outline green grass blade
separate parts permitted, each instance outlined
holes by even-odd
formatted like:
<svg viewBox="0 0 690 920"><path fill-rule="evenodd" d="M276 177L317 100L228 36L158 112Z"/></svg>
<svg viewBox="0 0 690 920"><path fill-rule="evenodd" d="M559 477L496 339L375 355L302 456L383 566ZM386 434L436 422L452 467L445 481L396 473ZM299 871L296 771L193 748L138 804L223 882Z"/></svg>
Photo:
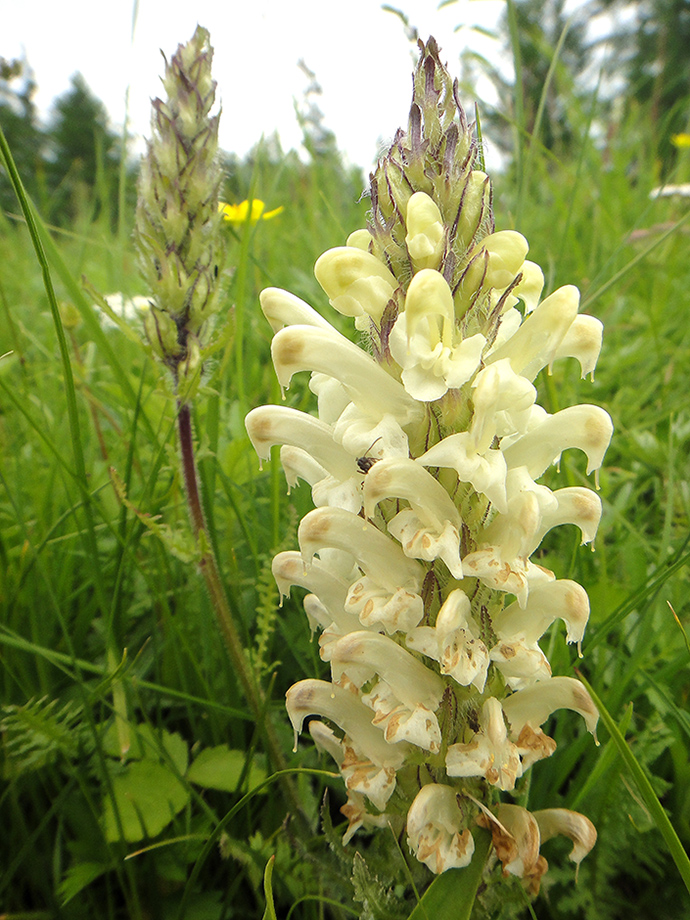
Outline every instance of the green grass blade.
<svg viewBox="0 0 690 920"><path fill-rule="evenodd" d="M569 20L563 28L549 66L540 97L532 133L525 161L524 173L528 180L531 174L532 165L535 153L550 87L570 25Z"/></svg>
<svg viewBox="0 0 690 920"><path fill-rule="evenodd" d="M657 237L652 243L639 253L591 294L587 295L581 303L580 311L587 311L595 301L611 288L617 285L620 280L635 266L646 258L654 250L680 229L690 218L690 211L688 211L665 232Z"/></svg>
<svg viewBox="0 0 690 920"><path fill-rule="evenodd" d="M271 856L266 865L263 884L266 901L266 908L262 920L277 920L273 896L272 885L272 878L275 856Z"/></svg>
<svg viewBox="0 0 690 920"><path fill-rule="evenodd" d="M689 535L675 555L675 559L666 564L661 572L633 591L628 599L609 615L606 620L593 630L586 642L586 648L588 652L607 638L608 633L645 599L653 594L669 579L678 572L684 569L690 561L690 551L684 552L690 540Z"/></svg>
<svg viewBox="0 0 690 920"><path fill-rule="evenodd" d="M507 17L515 74L514 100L515 118L515 162L517 189L517 195L516 214L521 214L524 189L524 166L523 147L525 135L524 96L519 30L516 7L514 0L507 0Z"/></svg>
<svg viewBox="0 0 690 920"><path fill-rule="evenodd" d="M643 768L634 755L611 715L585 678L580 674L580 678L590 693L595 704L599 710L601 718L614 741L625 764L631 774L643 801L662 836L675 863L686 887L690 893L690 859L656 794Z"/></svg>

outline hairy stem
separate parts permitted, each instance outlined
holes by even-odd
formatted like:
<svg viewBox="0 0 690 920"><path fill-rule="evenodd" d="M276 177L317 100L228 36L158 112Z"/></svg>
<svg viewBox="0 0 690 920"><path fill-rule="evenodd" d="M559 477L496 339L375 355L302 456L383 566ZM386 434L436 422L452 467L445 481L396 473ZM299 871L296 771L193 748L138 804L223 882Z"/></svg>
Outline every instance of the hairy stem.
<svg viewBox="0 0 690 920"><path fill-rule="evenodd" d="M286 767L281 747L266 709L266 701L261 689L254 680L232 615L208 532L202 503L199 478L196 465L190 409L189 403L178 402L178 416L177 420L181 454L181 460L187 498L188 509L194 534L201 551L199 567L205 581L230 660L241 688L257 722L263 725L267 752L275 771L282 771ZM297 815L303 816L301 804L294 785L289 776L282 776L281 783L285 794Z"/></svg>

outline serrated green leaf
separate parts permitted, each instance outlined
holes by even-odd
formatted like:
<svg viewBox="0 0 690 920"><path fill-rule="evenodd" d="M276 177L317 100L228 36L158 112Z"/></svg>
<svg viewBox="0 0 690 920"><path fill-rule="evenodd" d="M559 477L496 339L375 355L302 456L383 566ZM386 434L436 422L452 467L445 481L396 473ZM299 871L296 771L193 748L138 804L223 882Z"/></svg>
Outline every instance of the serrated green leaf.
<svg viewBox="0 0 690 920"><path fill-rule="evenodd" d="M236 791L245 765L246 753L242 751L229 749L225 744L203 750L190 766L187 778L192 782L203 787L232 792ZM267 778L266 770L252 761L249 771L247 782L248 790L252 790Z"/></svg>
<svg viewBox="0 0 690 920"><path fill-rule="evenodd" d="M160 539L168 550L180 561L186 564L198 561L203 552L198 545L194 537L188 529L173 529L169 525L158 523L157 519L149 514L141 511L127 498L125 485L114 468L110 468L110 476L118 498L123 505L133 512L148 531Z"/></svg>
<svg viewBox="0 0 690 920"><path fill-rule="evenodd" d="M58 893L61 900L61 905L64 906L92 882L106 872L111 867L104 863L87 861L76 864L69 868L58 888Z"/></svg>
<svg viewBox="0 0 690 920"><path fill-rule="evenodd" d="M111 842L123 839L129 842L138 841L145 837L153 837L160 833L186 805L190 797L189 791L170 768L149 760L142 760L131 764L120 774L112 778L112 789L120 824L118 824L112 798L107 798L104 807L104 826L106 839Z"/></svg>
<svg viewBox="0 0 690 920"><path fill-rule="evenodd" d="M395 897L387 885L388 879L383 880L376 876L360 853L356 852L352 862L352 875L351 879L354 891L354 899L362 903L361 916L362 920L389 920L395 913Z"/></svg>

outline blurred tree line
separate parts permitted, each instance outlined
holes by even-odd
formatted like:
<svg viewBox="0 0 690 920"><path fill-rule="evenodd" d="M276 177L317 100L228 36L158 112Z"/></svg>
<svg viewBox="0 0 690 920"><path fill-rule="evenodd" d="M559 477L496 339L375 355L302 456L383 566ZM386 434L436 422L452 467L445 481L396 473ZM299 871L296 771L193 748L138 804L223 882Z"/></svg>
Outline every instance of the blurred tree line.
<svg viewBox="0 0 690 920"><path fill-rule="evenodd" d="M482 119L494 144L510 156L515 150L515 127L532 137L559 158L572 152L582 131L591 97L601 72L599 123L603 136L615 130L615 124L635 113L645 125L661 179L671 176L678 152L670 138L690 130L690 0L584 0L576 5L566 0L508 0L498 35L516 62L516 73L508 73L496 63L468 52L465 60L478 64L495 86L499 100L495 109L482 105ZM117 227L119 209L124 202L129 216L134 208L137 162L126 158L122 138L111 130L103 103L93 95L80 73L73 76L70 88L56 100L46 125L40 124L33 98L37 87L27 61L0 59L0 124L13 152L25 186L47 220L58 226L72 226L78 217L94 219L104 212ZM326 175L342 167L334 135L325 126L316 99L321 91L314 74L300 61L308 83L302 100L295 105L310 163L304 166L297 156L289 158L289 171L309 171L309 180L321 185ZM226 156L229 192L240 200L247 196L257 157L255 149L244 161L232 154ZM5 213L17 209L8 180L0 170L0 206ZM269 158L278 163L283 154L274 138L268 145ZM344 177L348 190L357 188L360 179L352 173ZM389 7L406 22L405 15Z"/></svg>
<svg viewBox="0 0 690 920"><path fill-rule="evenodd" d="M24 59L5 60L0 58L0 124L12 151L24 185L46 219L59 226L67 226L86 213L94 220L102 211L117 219L118 190L122 157L122 139L109 128L107 113L103 104L90 90L82 76L77 73L72 77L70 88L55 100L47 125L40 124L34 101L36 86L31 69ZM16 202L8 178L0 171L0 205L5 212L16 212ZM135 186L132 167L125 172L131 192Z"/></svg>
<svg viewBox="0 0 690 920"><path fill-rule="evenodd" d="M34 100L36 84L30 67L25 60L0 60L0 122L25 186L44 218L55 226L70 227L77 221L91 221L106 214L114 230L118 226L120 206L125 205L125 225L129 225L136 201L137 157L127 157L122 138L110 128L104 104L93 94L80 74L73 75L70 88L55 100L46 125L40 123ZM359 168L344 168L334 133L328 129L316 100L322 91L313 72L302 62L298 63L307 80L302 98L295 102L296 117L302 129L302 143L309 159L305 164L294 150L285 154L276 135L260 141L245 157L221 152L226 178L224 194L229 201L239 202L250 196L273 195L282 201L294 191L298 199L308 185L317 211L325 204L319 199L319 189L339 189L343 202L357 202L365 185ZM7 214L18 211L11 184L0 166L0 208ZM120 183L124 182L125 196L120 195Z"/></svg>
<svg viewBox="0 0 690 920"><path fill-rule="evenodd" d="M507 0L498 35L516 66L516 73L506 73L501 64L470 52L467 59L489 77L497 92L498 104L483 115L494 142L507 153L515 150L515 126L530 138L535 135L539 143L560 158L572 151L586 117L596 87L598 94L597 121L604 137L616 130L616 124L635 117L645 126L661 179L670 177L679 154L671 139L676 135L690 131L690 0L584 0L576 4L563 0Z"/></svg>

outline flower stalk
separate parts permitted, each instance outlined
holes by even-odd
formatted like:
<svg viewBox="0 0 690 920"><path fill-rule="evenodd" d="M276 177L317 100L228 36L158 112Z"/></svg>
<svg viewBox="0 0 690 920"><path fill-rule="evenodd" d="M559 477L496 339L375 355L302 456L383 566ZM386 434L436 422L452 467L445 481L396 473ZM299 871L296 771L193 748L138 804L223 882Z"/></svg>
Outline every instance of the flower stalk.
<svg viewBox="0 0 690 920"><path fill-rule="evenodd" d="M268 753L276 771L284 768L285 760L270 719L266 717L266 700L251 671L228 601L205 517L196 459L190 406L198 394L220 307L221 278L224 250L219 194L222 176L217 154L219 114L212 115L216 85L211 72L213 52L207 31L198 26L193 37L167 61L163 81L167 99L153 102L152 138L142 162L135 233L141 268L151 292L143 323L151 351L167 370L176 402L181 467L191 527L197 544L199 565L238 684L258 724L263 724ZM300 805L288 777L283 782L296 812Z"/></svg>
<svg viewBox="0 0 690 920"><path fill-rule="evenodd" d="M506 800L527 770L557 747L541 727L557 708L577 712L594 735L599 712L581 681L554 675L538 641L554 620L564 620L568 641L580 645L590 610L585 589L530 560L548 530L569 522L580 528L583 544L595 539L602 503L592 490L579 486L554 491L537 481L570 448L586 454L588 475L600 467L613 430L608 414L596 406L571 406L551 416L537 403L536 375L559 358L576 357L583 376L593 372L601 345L601 322L578 314L579 290L570 284L542 299L543 271L527 258L528 242L517 231L495 231L490 178L479 167L477 143L433 38L420 48L407 131L401 129L370 179L370 223L316 261L315 275L334 309L352 318L368 349L355 346L306 304L286 292L268 289L260 301L273 330L272 358L283 391L296 373L311 371L310 388L318 397L318 419L283 407L262 407L249 413L246 429L262 458L277 443L290 487L301 477L310 484L315 505L299 526L300 553L282 553L273 564L282 595L294 584L309 590L303 605L312 625L321 627L320 656L330 667L331 681L302 680L287 693L287 710L296 733L310 714L309 731L318 747L332 756L346 783L346 841L358 830L387 824L405 835L412 854L436 874L471 863L477 825L491 831L495 857L535 895L547 866L540 842L560 832L574 839L577 863L594 844L596 832L586 817L562 810L534 814Z"/></svg>

